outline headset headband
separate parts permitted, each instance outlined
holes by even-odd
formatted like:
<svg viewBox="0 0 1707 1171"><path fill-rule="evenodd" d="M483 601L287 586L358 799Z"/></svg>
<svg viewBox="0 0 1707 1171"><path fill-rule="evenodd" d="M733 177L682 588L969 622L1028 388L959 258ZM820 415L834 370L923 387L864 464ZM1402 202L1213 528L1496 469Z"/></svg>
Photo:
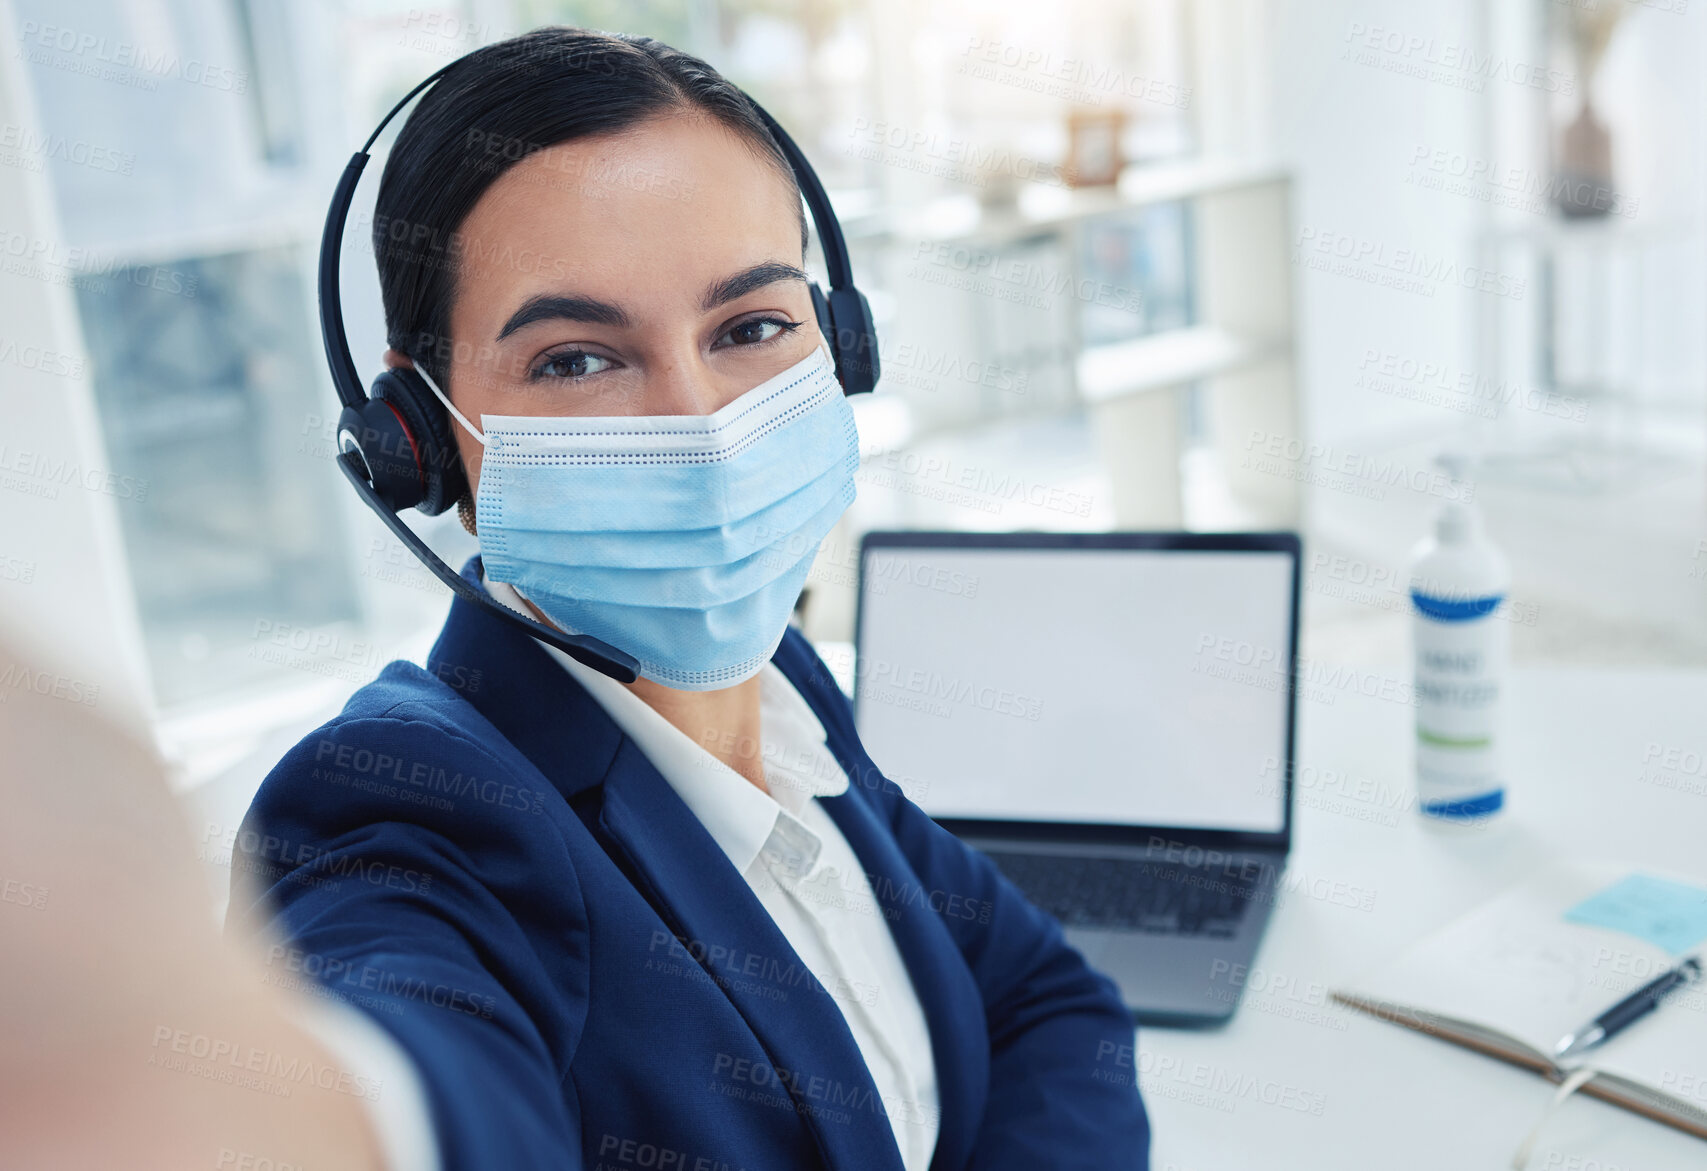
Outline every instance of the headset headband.
<svg viewBox="0 0 1707 1171"><path fill-rule="evenodd" d="M373 146L388 124L413 100L459 64L461 59L440 68L416 85L394 105L347 164L334 191L324 227L318 266L318 300L323 341L336 390L344 406L358 407L368 398L350 351L342 315L340 281L341 243L354 193ZM817 232L832 293L831 304L839 300L833 294L855 290L850 259L843 232L820 180L796 143L766 110L748 96L749 103L777 142L790 165ZM870 383L874 385L878 374L876 347L869 346ZM871 384L852 389L848 393L871 389ZM838 338L831 337L832 352L836 352ZM845 383L848 376L837 364Z"/></svg>

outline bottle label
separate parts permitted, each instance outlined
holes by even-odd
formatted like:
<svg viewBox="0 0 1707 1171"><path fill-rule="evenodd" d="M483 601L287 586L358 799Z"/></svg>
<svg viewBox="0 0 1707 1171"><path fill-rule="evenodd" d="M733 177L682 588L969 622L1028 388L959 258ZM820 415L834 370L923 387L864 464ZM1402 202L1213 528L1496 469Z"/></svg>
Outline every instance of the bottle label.
<svg viewBox="0 0 1707 1171"><path fill-rule="evenodd" d="M1477 817L1497 810L1503 801L1503 780L1499 765L1498 740L1501 686L1507 654L1508 624L1499 617L1504 594L1462 599L1413 590L1415 652L1416 752L1419 805L1424 813L1448 817Z"/></svg>

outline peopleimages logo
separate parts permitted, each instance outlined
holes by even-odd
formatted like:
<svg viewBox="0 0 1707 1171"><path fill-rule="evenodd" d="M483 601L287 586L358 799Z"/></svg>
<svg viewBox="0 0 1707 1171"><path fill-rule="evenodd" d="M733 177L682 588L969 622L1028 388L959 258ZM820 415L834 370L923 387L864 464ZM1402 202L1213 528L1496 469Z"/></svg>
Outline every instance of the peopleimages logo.
<svg viewBox="0 0 1707 1171"><path fill-rule="evenodd" d="M82 140L32 130L16 123L0 124L0 164L50 160L128 176L134 171L135 154Z"/></svg>
<svg viewBox="0 0 1707 1171"><path fill-rule="evenodd" d="M196 273L151 264L122 261L114 253L105 253L79 246L66 246L59 241L0 228L0 272L103 294L109 291L112 285L128 284L190 299L196 295L198 280Z"/></svg>
<svg viewBox="0 0 1707 1171"><path fill-rule="evenodd" d="M1061 56L1035 45L973 36L964 48L957 72L1092 106L1103 104L1105 97L1128 98L1183 109L1190 105L1191 87L1138 74L1082 58Z"/></svg>
<svg viewBox="0 0 1707 1171"><path fill-rule="evenodd" d="M1051 307L1058 296L1134 313L1143 311L1142 295L1134 288L1091 279L1048 265L1004 255L985 248L924 240L916 244L908 275L1041 308Z"/></svg>
<svg viewBox="0 0 1707 1171"><path fill-rule="evenodd" d="M848 133L847 152L862 158L982 187L993 176L1010 176L1016 180L1060 186L1066 185L1070 175L1062 166L998 145L990 145L928 129L910 127L893 122L856 116Z"/></svg>
<svg viewBox="0 0 1707 1171"><path fill-rule="evenodd" d="M34 63L130 84L143 83L137 87L152 90L157 82L110 72L120 70L184 81L191 84L241 95L248 91L248 73L166 51L69 27L24 20L20 27L20 40L25 55ZM49 50L65 56L60 58L51 57Z"/></svg>
<svg viewBox="0 0 1707 1171"><path fill-rule="evenodd" d="M1398 29L1370 26L1354 20L1347 28L1342 59L1366 66L1479 93L1489 79L1570 97L1577 92L1577 79L1569 74L1532 64L1507 55L1482 52L1464 44Z"/></svg>
<svg viewBox="0 0 1707 1171"><path fill-rule="evenodd" d="M75 379L83 378L85 366L84 359L80 356L49 349L0 334L0 364L8 364L54 376Z"/></svg>
<svg viewBox="0 0 1707 1171"><path fill-rule="evenodd" d="M1141 1077L1147 1096L1182 1097L1175 1091L1196 1091L1207 1098L1200 1103L1230 1113L1239 1099L1320 1117L1326 1110L1326 1097L1321 1092L1261 1077L1210 1062L1183 1062L1179 1058L1109 1041L1099 1042L1092 1077L1123 1084L1122 1071L1134 1071ZM1104 1065L1112 1067L1116 1076L1098 1076Z"/></svg>
<svg viewBox="0 0 1707 1171"><path fill-rule="evenodd" d="M911 666L879 658L861 656L856 665L856 673L867 689L861 694L884 703L897 694L909 695L921 701L921 710L946 717L953 713L949 705L1033 721L1040 720L1043 707L1042 698L978 679Z"/></svg>
<svg viewBox="0 0 1707 1171"><path fill-rule="evenodd" d="M1416 186L1538 215L1552 216L1554 205L1633 218L1639 209L1639 198L1589 181L1521 165L1507 164L1455 150L1418 144L1413 149L1406 181Z"/></svg>
<svg viewBox="0 0 1707 1171"><path fill-rule="evenodd" d="M1366 347L1353 386L1383 394L1422 402L1496 419L1504 409L1513 408L1579 423L1587 418L1588 400L1551 390L1543 390L1508 379L1495 380L1442 362Z"/></svg>
<svg viewBox="0 0 1707 1171"><path fill-rule="evenodd" d="M383 1082L294 1054L285 1054L163 1024L155 1027L148 1065L288 1097L294 1088L304 1087L331 1090L370 1100L378 1100ZM254 1079L277 1079L277 1084L268 1086Z"/></svg>
<svg viewBox="0 0 1707 1171"><path fill-rule="evenodd" d="M1451 501L1470 503L1475 493L1475 483L1456 479L1441 468L1409 463L1391 457L1360 454L1282 434L1252 429L1245 440L1243 468L1344 490L1357 489L1357 494L1383 500L1385 487L1397 487Z"/></svg>
<svg viewBox="0 0 1707 1171"><path fill-rule="evenodd" d="M1456 287L1521 301L1527 289L1527 278L1474 265L1466 265L1419 248L1401 246L1389 247L1387 243L1344 232L1307 225L1301 229L1294 250L1294 261L1307 269L1350 278L1396 290L1431 297L1439 287Z"/></svg>
<svg viewBox="0 0 1707 1171"><path fill-rule="evenodd" d="M489 994L469 991L409 974L401 974L373 965L306 951L282 943L270 946L266 962L269 967L277 966L290 973L302 975L332 990L358 989L398 1000L411 1001L482 1019L492 1019L497 1000Z"/></svg>

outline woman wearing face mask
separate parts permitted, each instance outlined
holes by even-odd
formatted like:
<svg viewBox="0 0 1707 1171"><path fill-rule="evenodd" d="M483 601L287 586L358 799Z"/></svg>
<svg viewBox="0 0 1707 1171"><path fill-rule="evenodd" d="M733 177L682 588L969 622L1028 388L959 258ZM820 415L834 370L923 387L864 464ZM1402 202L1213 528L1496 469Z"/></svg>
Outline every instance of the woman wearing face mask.
<svg viewBox="0 0 1707 1171"><path fill-rule="evenodd" d="M749 101L701 61L646 39L547 28L470 54L425 95L393 146L379 188L374 229L392 367L416 371L446 408L430 425L455 449L467 489L458 509L481 549L463 575L514 611L634 656L640 677L624 684L459 598L424 668L396 662L283 759L261 787L238 842L239 868L261 881L233 895L232 929L274 928L291 942L271 949L282 975L313 976L331 995L314 1027L348 1064L384 1087L367 1107L390 1164L459 1168L609 1167L882 1169L1144 1167L1149 1133L1135 1086L1132 1025L1114 990L986 860L931 823L866 756L832 676L788 619L817 546L853 498L858 438L801 271L807 235L795 175Z"/></svg>

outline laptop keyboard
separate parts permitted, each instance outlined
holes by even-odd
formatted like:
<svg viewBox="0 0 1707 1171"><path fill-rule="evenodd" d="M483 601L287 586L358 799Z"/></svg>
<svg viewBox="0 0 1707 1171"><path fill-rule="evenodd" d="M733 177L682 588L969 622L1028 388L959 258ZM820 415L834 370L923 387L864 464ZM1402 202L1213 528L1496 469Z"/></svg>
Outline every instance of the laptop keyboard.
<svg viewBox="0 0 1707 1171"><path fill-rule="evenodd" d="M1131 858L984 851L1033 903L1069 927L1115 927L1157 934L1232 938L1258 886L1232 878L1221 871L1208 872L1181 865Z"/></svg>

